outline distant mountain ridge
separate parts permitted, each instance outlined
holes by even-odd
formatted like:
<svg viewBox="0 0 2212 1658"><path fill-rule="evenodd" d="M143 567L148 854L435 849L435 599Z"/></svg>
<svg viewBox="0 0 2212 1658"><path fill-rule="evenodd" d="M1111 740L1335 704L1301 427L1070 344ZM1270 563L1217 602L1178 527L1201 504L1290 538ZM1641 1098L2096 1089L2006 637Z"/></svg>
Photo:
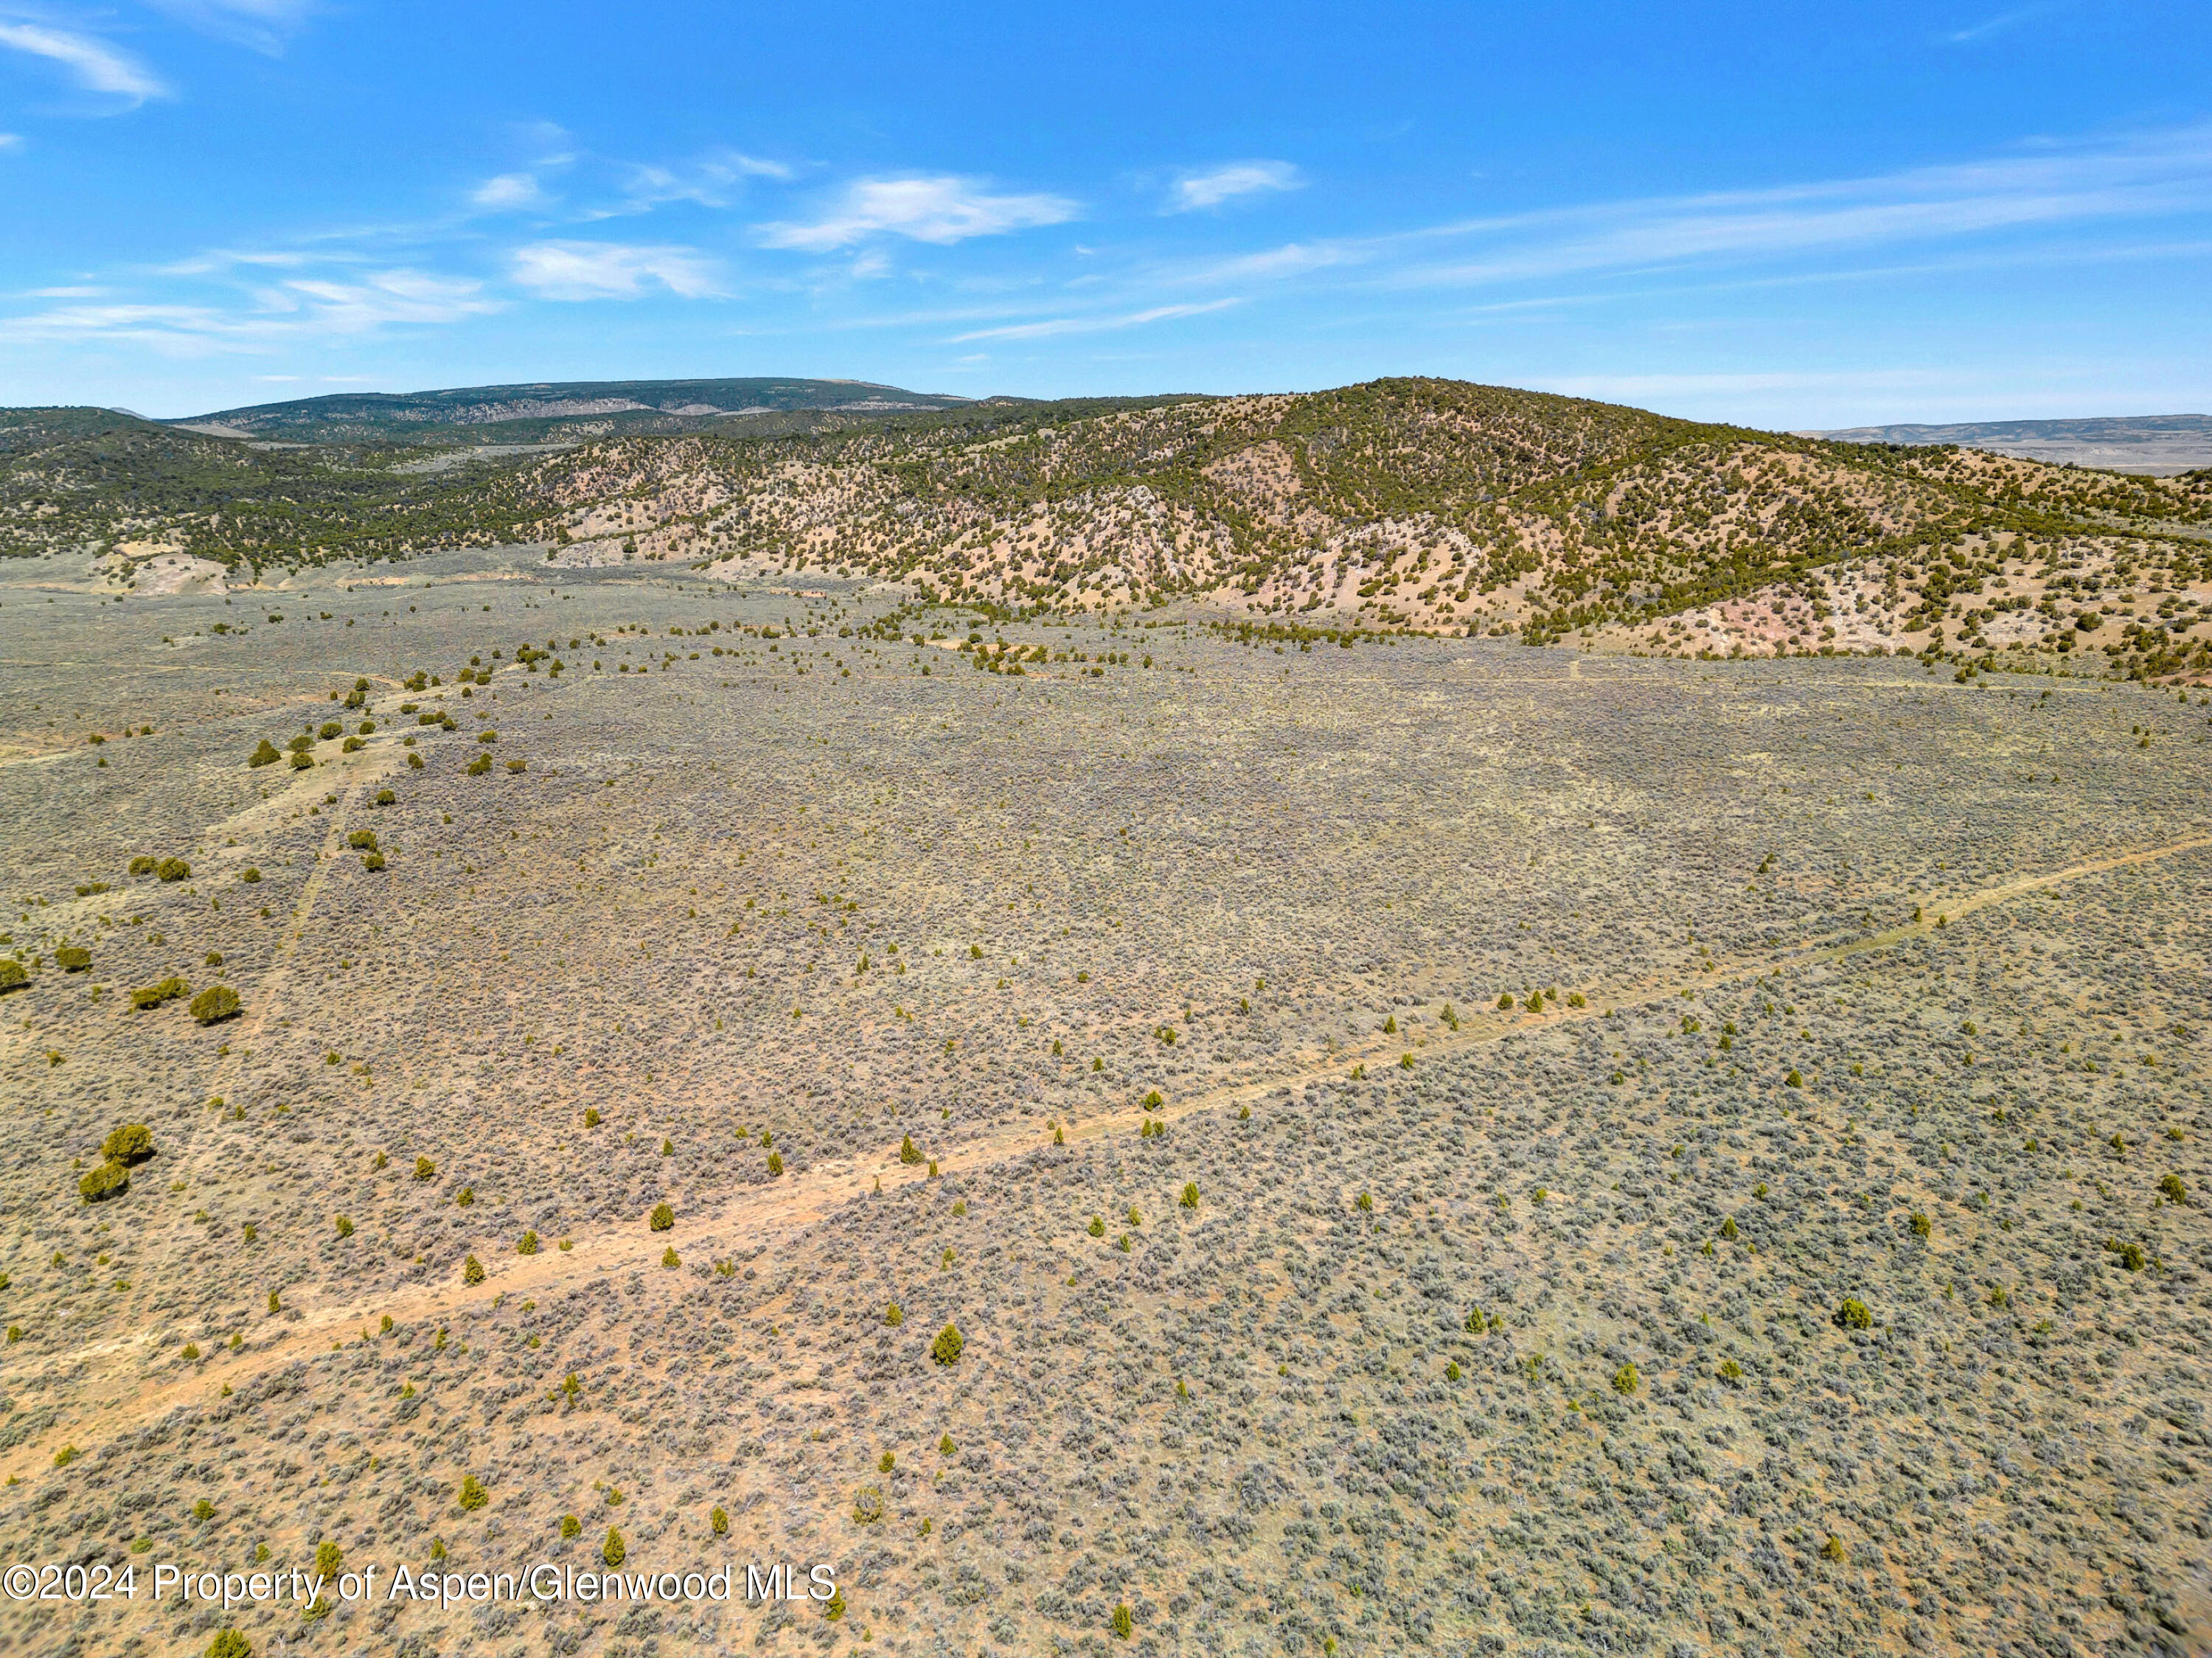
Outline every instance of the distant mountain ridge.
<svg viewBox="0 0 2212 1658"><path fill-rule="evenodd" d="M1837 441L1923 446L1952 445L2051 462L2142 473L2172 474L2212 465L2212 415L2179 415L1875 426L1799 434Z"/></svg>
<svg viewBox="0 0 2212 1658"><path fill-rule="evenodd" d="M217 435L295 442L526 442L699 430L726 420L805 411L869 415L934 411L962 406L971 399L855 380L754 377L703 380L526 383L396 393L348 392L219 410L165 424Z"/></svg>

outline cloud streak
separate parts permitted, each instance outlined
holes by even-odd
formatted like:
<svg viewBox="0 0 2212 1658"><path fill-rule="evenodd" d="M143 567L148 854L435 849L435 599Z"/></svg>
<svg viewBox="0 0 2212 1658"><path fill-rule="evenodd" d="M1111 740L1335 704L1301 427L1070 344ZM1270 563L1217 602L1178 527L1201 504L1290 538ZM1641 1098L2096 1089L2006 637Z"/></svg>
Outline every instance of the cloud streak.
<svg viewBox="0 0 2212 1658"><path fill-rule="evenodd" d="M1051 194L995 194L976 180L952 176L858 179L823 216L810 222L768 223L757 228L757 235L764 246L816 252L831 252L878 235L891 234L938 246L1066 222L1078 216L1078 203Z"/></svg>
<svg viewBox="0 0 2212 1658"><path fill-rule="evenodd" d="M1207 302L1164 305L1124 314L1062 318L977 330L952 336L947 343L957 343L981 341L1033 339L1076 334L1117 331L1162 321L1221 311L1243 303L1240 299L1230 298Z"/></svg>
<svg viewBox="0 0 2212 1658"><path fill-rule="evenodd" d="M125 99L131 108L150 99L168 95L169 89L149 68L97 36L39 23L0 21L0 47L48 60L66 70L83 89Z"/></svg>
<svg viewBox="0 0 2212 1658"><path fill-rule="evenodd" d="M2112 218L2154 216L2212 208L2212 127L2197 127L2126 141L1850 179L1753 191L1637 199L1453 222L1393 234L1299 242L1192 266L1179 279L1206 285L1291 280L1331 269L1363 270L1375 285L1401 288L1469 287L1698 266L1744 265L2070 226Z"/></svg>
<svg viewBox="0 0 2212 1658"><path fill-rule="evenodd" d="M1170 213L1194 211L1212 208L1236 198L1254 194L1293 191L1303 187L1303 180L1293 165L1280 161L1246 161L1223 165L1203 172L1186 173L1176 180L1166 210Z"/></svg>
<svg viewBox="0 0 2212 1658"><path fill-rule="evenodd" d="M686 299L719 298L724 294L714 262L694 248L670 246L638 246L554 240L517 249L512 264L515 283L542 299L568 301L642 299L658 288Z"/></svg>
<svg viewBox="0 0 2212 1658"><path fill-rule="evenodd" d="M296 277L255 288L246 309L187 303L119 303L68 305L0 321L0 341L21 344L101 341L136 343L167 357L198 357L222 352L267 350L343 336L360 335L393 325L444 325L496 312L504 307L475 282L396 268L346 282Z"/></svg>

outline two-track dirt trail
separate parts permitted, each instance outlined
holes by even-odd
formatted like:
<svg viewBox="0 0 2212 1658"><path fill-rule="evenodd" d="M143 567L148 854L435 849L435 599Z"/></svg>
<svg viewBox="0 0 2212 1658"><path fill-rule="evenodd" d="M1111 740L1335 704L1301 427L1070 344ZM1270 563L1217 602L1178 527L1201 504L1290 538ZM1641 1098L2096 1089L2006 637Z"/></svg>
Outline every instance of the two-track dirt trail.
<svg viewBox="0 0 2212 1658"><path fill-rule="evenodd" d="M404 1323L435 1321L488 1303L495 1295L550 1296L609 1274L657 1269L665 1248L686 1259L729 1254L787 1240L845 1204L929 1178L925 1167L902 1163L895 1143L867 1157L825 1163L739 1195L714 1212L679 1218L670 1232L651 1232L641 1217L618 1228L574 1237L571 1248L490 1260L484 1283L411 1286L361 1298L316 1297L303 1286L295 1293L299 1319L257 1335L246 1347L201 1373L152 1382L137 1374L149 1334L119 1339L41 1358L39 1368L77 1371L82 1397L91 1402L37 1443L21 1446L9 1460L14 1473L44 1465L64 1440L83 1448L252 1377L312 1357L375 1328L385 1315ZM1515 1035L1605 1017L1608 1010L1671 1000L1684 992L1770 974L1773 969L1885 949L1992 905L2077 880L2212 847L2210 834L2071 865L1947 897L1923 899L1923 920L1863 937L1728 957L1713 970L1599 987L1586 1008L1537 1015L1482 1011L1462 1016L1462 1029L1428 1037L1419 1051L1424 1059L1481 1048ZM1346 1076L1353 1066L1376 1060L1395 1063L1401 1042L1303 1050L1271 1072L1172 1102L1151 1116L1174 1120L1260 1100L1278 1089ZM939 1173L977 1174L1050 1145L1049 1130L1025 1124L999 1127L937 1153ZM1133 1130L1148 1114L1135 1107L1060 1121L1073 1144ZM280 960L261 992L272 1004L286 969ZM341 810L328 836L333 851L343 830Z"/></svg>

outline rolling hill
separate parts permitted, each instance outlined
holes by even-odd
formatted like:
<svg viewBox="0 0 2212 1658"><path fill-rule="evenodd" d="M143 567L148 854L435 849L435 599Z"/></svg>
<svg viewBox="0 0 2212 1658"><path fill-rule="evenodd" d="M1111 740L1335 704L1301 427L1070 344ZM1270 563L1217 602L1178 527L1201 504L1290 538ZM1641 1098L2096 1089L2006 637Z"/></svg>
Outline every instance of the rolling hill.
<svg viewBox="0 0 2212 1658"><path fill-rule="evenodd" d="M575 440L617 434L697 430L732 418L817 411L867 415L960 407L967 399L859 381L766 377L713 380L547 382L438 390L404 394L344 393L216 411L168 423L211 434L294 442L521 443Z"/></svg>
<svg viewBox="0 0 2212 1658"><path fill-rule="evenodd" d="M719 580L837 573L976 605L1050 613L1182 604L1234 625L1322 631L1477 633L1668 655L1906 652L2027 662L2099 651L2102 665L2154 676L2206 671L2212 471L2155 479L1942 446L1858 443L1684 422L1612 404L1444 380L1409 378L1300 395L1031 403L998 398L935 411L789 410L750 429L716 416L708 430L601 437L547 453L467 448L461 464L430 471L418 446L361 441L284 449L92 410L14 411L0 417L0 549L139 559L164 550L257 576L278 567L404 557L444 546L539 544L553 567L681 562ZM455 410L493 414L516 405L480 399Z"/></svg>

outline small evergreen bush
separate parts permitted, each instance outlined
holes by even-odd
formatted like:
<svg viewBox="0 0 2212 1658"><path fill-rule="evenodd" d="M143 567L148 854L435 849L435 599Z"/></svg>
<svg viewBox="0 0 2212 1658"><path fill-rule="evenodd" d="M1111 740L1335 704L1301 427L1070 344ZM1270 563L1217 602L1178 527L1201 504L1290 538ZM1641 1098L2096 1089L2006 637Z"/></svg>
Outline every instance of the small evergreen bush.
<svg viewBox="0 0 2212 1658"><path fill-rule="evenodd" d="M1840 1303L1833 1318L1838 1327L1850 1330L1867 1330L1872 1327L1873 1318L1870 1311L1864 1303L1854 1297L1846 1297Z"/></svg>
<svg viewBox="0 0 2212 1658"><path fill-rule="evenodd" d="M904 1315L902 1309L897 1303L892 1302L888 1304L883 1319L886 1325L892 1327L897 1327L903 1324Z"/></svg>
<svg viewBox="0 0 2212 1658"><path fill-rule="evenodd" d="M131 1123L124 1125L113 1130L103 1143L102 1154L106 1158L129 1164L139 1163L154 1155L154 1145L149 1129L143 1124Z"/></svg>
<svg viewBox="0 0 2212 1658"><path fill-rule="evenodd" d="M204 990L192 999L188 1009L194 1019L203 1025L218 1023L238 1013L240 1008L240 999L235 989L227 986L215 986Z"/></svg>
<svg viewBox="0 0 2212 1658"><path fill-rule="evenodd" d="M1182 1189L1179 1200L1181 1206L1188 1210L1195 1211L1200 1203L1199 1189L1194 1182L1187 1182Z"/></svg>
<svg viewBox="0 0 2212 1658"><path fill-rule="evenodd" d="M128 1169L120 1162L106 1162L84 1175L79 1181L80 1196L88 1206L121 1195L128 1189L130 1177Z"/></svg>
<svg viewBox="0 0 2212 1658"><path fill-rule="evenodd" d="M149 1011L186 993L190 987L182 978L173 976L152 986L136 988L131 993L132 1006L140 1011Z"/></svg>
<svg viewBox="0 0 2212 1658"><path fill-rule="evenodd" d="M921 1163L923 1160L923 1155L915 1145L910 1135L903 1136L899 1155L901 1163L911 1166Z"/></svg>
<svg viewBox="0 0 2212 1658"><path fill-rule="evenodd" d="M519 1254L527 1256L538 1253L540 1246L539 1236L532 1230L525 1231L519 1241L515 1249Z"/></svg>
<svg viewBox="0 0 2212 1658"><path fill-rule="evenodd" d="M465 1511L471 1512L483 1509L489 1501L489 1493L474 1475L465 1476L458 1498L459 1506Z"/></svg>
<svg viewBox="0 0 2212 1658"><path fill-rule="evenodd" d="M964 1346L964 1339L955 1325L948 1322L933 1339L931 1349L931 1357L940 1366L950 1367L957 1363Z"/></svg>
<svg viewBox="0 0 2212 1658"><path fill-rule="evenodd" d="M648 1218L649 1229L655 1232L665 1232L672 1230L674 1224L675 1217L672 1208L667 1202L662 1201L655 1206Z"/></svg>
<svg viewBox="0 0 2212 1658"><path fill-rule="evenodd" d="M473 1287L484 1282L485 1270L477 1257L471 1253L465 1257L463 1271L464 1284Z"/></svg>
<svg viewBox="0 0 2212 1658"><path fill-rule="evenodd" d="M86 970L91 964L92 958L89 950L76 946L63 946L55 951L55 962L67 972L77 972Z"/></svg>
<svg viewBox="0 0 2212 1658"><path fill-rule="evenodd" d="M626 1557L626 1546L617 1529L611 1526L602 1546L601 1554L606 1566L611 1569L619 1568Z"/></svg>

